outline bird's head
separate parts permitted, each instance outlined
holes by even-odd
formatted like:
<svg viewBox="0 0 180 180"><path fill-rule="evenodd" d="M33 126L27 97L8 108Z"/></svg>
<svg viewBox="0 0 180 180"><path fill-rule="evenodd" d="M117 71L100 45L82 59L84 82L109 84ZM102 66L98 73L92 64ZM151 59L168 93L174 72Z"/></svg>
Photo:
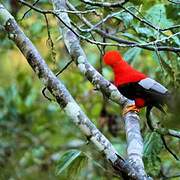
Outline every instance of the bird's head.
<svg viewBox="0 0 180 180"><path fill-rule="evenodd" d="M103 59L104 63L112 67L113 69L113 65L114 66L120 62L123 61L122 55L117 51L113 50L111 51L107 51L103 57Z"/></svg>

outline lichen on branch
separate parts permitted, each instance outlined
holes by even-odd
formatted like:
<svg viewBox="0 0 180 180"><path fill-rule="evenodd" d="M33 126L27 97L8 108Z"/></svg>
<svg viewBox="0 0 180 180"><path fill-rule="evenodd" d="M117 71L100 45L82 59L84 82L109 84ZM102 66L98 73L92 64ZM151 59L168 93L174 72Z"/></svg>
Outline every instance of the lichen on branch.
<svg viewBox="0 0 180 180"><path fill-rule="evenodd" d="M76 124L81 130L86 137L90 140L101 153L105 155L105 159L117 170L118 169L120 174L123 174L123 177L127 177L124 179L137 179L142 180L146 178L137 172L133 167L117 154L117 152L112 145L108 140L95 126L89 119L81 109L79 105L75 101L68 91L58 78L54 75L45 62L33 44L26 36L23 32L18 25L15 20L5 8L0 4L0 14L1 20L0 25L4 26L5 29L9 37L17 46L25 57L35 73L55 98L58 103L72 122Z"/></svg>
<svg viewBox="0 0 180 180"><path fill-rule="evenodd" d="M83 75L85 75L88 80L108 98L114 101L119 104L124 108L126 105L134 103L130 100L129 100L122 95L115 86L108 81L98 72L95 69L88 61L84 51L83 50L80 44L80 42L77 36L68 27L71 27L71 25L69 17L67 11L66 13L67 8L65 0L59 1L61 0L52 0L53 5L55 11L59 11L59 18L57 19L63 19L64 24L60 21L59 20L60 30L61 31L63 36L64 42L72 58ZM134 113L131 112L124 116L127 137L128 151L127 151L129 159L131 163L137 170L141 175L145 177L146 176L142 159L143 147L143 142L140 131L139 121L139 117Z"/></svg>

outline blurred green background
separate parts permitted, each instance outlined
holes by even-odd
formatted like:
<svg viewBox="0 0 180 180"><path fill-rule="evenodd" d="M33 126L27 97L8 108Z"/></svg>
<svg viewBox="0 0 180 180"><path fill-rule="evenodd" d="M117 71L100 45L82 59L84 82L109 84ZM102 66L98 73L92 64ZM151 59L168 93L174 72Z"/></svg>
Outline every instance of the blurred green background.
<svg viewBox="0 0 180 180"><path fill-rule="evenodd" d="M103 161L101 156L85 138L76 126L71 123L64 113L55 102L50 102L42 95L41 90L44 88L20 52L8 38L1 26L0 28L0 137L0 180L16 180L47 179L56 180L75 179L79 180L88 179L98 180L103 179L118 179L111 168ZM87 115L112 143L117 150L122 156L126 157L126 145L125 134L122 120L120 116L121 111L118 105L109 101L103 97L101 93L96 91L86 78L81 75L75 65L71 64L59 77L72 95L80 105ZM170 52L159 52L162 57L162 62L157 56L155 52L136 48L117 48L121 52L126 60L136 68L162 83L176 95L175 110L173 114L169 113L165 115L155 110L153 118L162 123L164 127L178 130L180 121L179 110L180 60L177 54ZM47 31L44 16L31 10L22 21L21 18L28 8L20 5L15 1L11 0L6 1L0 0L15 17L27 36L31 39L55 74L63 68L71 59L64 45L58 30L55 17L48 15L51 36L54 44L53 49L48 40ZM144 154L144 159L146 171L156 179L163 179L163 176L175 175L179 172L180 164L165 149L158 134L150 132L147 128L144 109L140 112L142 133L145 145ZM164 1L152 0L145 4L140 0L133 1L128 2L127 7L137 8L150 22L163 28L165 28L179 23L179 10L180 6ZM156 40L159 36L156 31L144 25L125 12L121 13L104 24L110 31L117 30L117 35L125 39L141 42ZM102 73L105 78L109 80L113 79L112 70L106 67L101 67L101 54L96 46L83 41L81 44L86 53L89 62ZM167 143L176 154L179 155L180 143L178 139L170 137L166 137ZM47 0L41 0L38 4L41 8L52 9L51 3ZM180 39L176 36L167 44L174 46L179 47L180 43ZM77 0L72 0L71 2L80 10L88 8ZM96 11L104 16L113 11L106 9L99 9ZM96 23L100 20L96 15L92 14L86 17ZM83 24L72 14L71 19L79 25ZM165 34L170 35L179 31L179 28L172 31L166 31ZM97 40L101 41L103 38L95 34ZM117 49L116 47L106 47L106 50ZM90 34L82 34L88 37ZM32 3L35 1L27 1Z"/></svg>

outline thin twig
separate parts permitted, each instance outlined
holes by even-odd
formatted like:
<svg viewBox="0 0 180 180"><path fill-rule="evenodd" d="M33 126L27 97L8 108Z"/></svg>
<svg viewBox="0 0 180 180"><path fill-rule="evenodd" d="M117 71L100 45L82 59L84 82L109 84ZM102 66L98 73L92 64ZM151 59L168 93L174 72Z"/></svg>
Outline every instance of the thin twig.
<svg viewBox="0 0 180 180"><path fill-rule="evenodd" d="M177 28L180 28L180 25L176 25L166 28L162 29L162 28L157 27L144 18L142 18L138 17L135 13L131 12L128 8L121 6L122 10L123 9L131 15L136 19L140 21L141 23L145 24L154 29L161 32Z"/></svg>
<svg viewBox="0 0 180 180"><path fill-rule="evenodd" d="M109 43L105 44L101 42L102 43L97 42L101 45L113 46L122 47L138 47L150 50L153 50L154 52L154 48L153 46L154 42L150 42L146 44L147 43L140 44L136 42L132 41L128 41L123 39L118 38L117 36L113 36L109 34L98 28L94 28L93 31L94 31L101 35L102 36L108 38L106 39L110 39L119 43L119 45L117 44ZM179 52L180 50L180 48L176 47L163 46L159 46L158 44L158 50L160 51L167 50L165 51L170 51ZM77 14L76 15L90 28L94 27L93 26L84 16ZM67 2L68 7L72 10L76 10L76 8L75 7L70 4L72 3ZM126 45L128 46L123 46ZM165 40L164 38L163 40Z"/></svg>
<svg viewBox="0 0 180 180"><path fill-rule="evenodd" d="M152 24L148 21L137 16L127 8L122 6L124 5L123 4L128 1L124 1L124 3L119 2L115 3L106 3L98 2L94 2L90 0L80 0L83 2L89 4L93 6L105 7L109 7L111 8L115 7L119 7L123 9L130 14L135 18L141 22L156 30L163 31L171 30L172 29L176 28L180 28L180 25L176 25L166 28L163 29L159 28Z"/></svg>
<svg viewBox="0 0 180 180"><path fill-rule="evenodd" d="M56 75L57 76L58 76L66 69L67 69L69 65L74 61L72 60L68 62Z"/></svg>
<svg viewBox="0 0 180 180"><path fill-rule="evenodd" d="M77 14L86 14L93 13L97 15L98 16L99 16L98 11L97 13L96 9L90 9L82 11L76 10L77 11L65 10L54 10L55 13L66 12L66 13Z"/></svg>
<svg viewBox="0 0 180 180"><path fill-rule="evenodd" d="M120 7L124 4L128 2L128 0L120 0L117 2L112 3L108 2L95 2L88 0L79 0L82 2L86 4L92 5L96 6L103 7L115 8Z"/></svg>
<svg viewBox="0 0 180 180"><path fill-rule="evenodd" d="M104 23L109 19L116 16L117 15L123 12L124 11L119 11L121 12L117 12L110 14L109 14L104 18L96 24L91 27L92 28L85 29L81 29L82 32L90 32L101 25L102 24Z"/></svg>
<svg viewBox="0 0 180 180"><path fill-rule="evenodd" d="M44 18L45 16L47 30L48 38L46 42L47 42L47 46L49 46L51 50L51 55L54 65L56 62L56 53L53 41L51 36L49 24L48 19L46 14L44 14Z"/></svg>
<svg viewBox="0 0 180 180"><path fill-rule="evenodd" d="M96 44L104 46L109 46L126 47L140 47L146 49L155 51L151 44L145 45L147 44L138 44L138 43L125 40L117 38L118 37L112 36L110 35L105 32L98 29L96 29L97 32L105 37L113 40L117 42L118 42L118 44L112 43L106 43L94 41L86 37L79 34L65 23L64 22L58 15L58 14L53 11L49 10L43 10L39 8L35 7L28 3L22 0L17 0L20 2L25 5L30 7L36 11L43 14L52 14L56 16L66 27L72 31L75 35L81 39L93 44ZM180 50L180 48L174 47L162 46L158 46L158 50L160 51L164 50L169 51L179 52Z"/></svg>
<svg viewBox="0 0 180 180"><path fill-rule="evenodd" d="M168 0L170 2L176 4L180 4L180 2L176 1Z"/></svg>
<svg viewBox="0 0 180 180"><path fill-rule="evenodd" d="M63 71L67 69L69 65L74 61L72 60L68 62L59 72L55 74L56 76L56 77L60 75ZM45 87L42 89L42 93L44 97L50 101L54 100L52 99L46 95L45 90L46 92L47 87Z"/></svg>
<svg viewBox="0 0 180 180"><path fill-rule="evenodd" d="M32 10L32 7L30 7L24 14L22 18L21 17L20 21L24 19L27 14ZM37 0L31 5L34 6L41 0Z"/></svg>
<svg viewBox="0 0 180 180"><path fill-rule="evenodd" d="M169 148L166 142L164 135L161 135L161 138L164 146L167 151L178 161L180 160L178 156Z"/></svg>

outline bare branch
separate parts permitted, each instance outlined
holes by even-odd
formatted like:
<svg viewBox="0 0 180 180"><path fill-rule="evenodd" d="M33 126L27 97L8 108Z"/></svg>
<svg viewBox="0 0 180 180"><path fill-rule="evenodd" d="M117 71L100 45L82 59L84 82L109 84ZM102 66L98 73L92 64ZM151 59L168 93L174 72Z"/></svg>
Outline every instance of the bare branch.
<svg viewBox="0 0 180 180"><path fill-rule="evenodd" d="M54 15L68 28L77 36L81 39L93 44L105 46L109 46L126 47L138 47L154 51L155 49L154 45L153 47L153 42L145 44L140 44L136 42L124 40L114 36L110 35L102 30L95 28L94 31L95 31L99 34L104 37L112 40L118 42L118 44L112 43L110 43L98 42L90 39L77 33L75 30L70 27L65 23L64 23L63 19L60 18L57 13L51 10L43 10L39 8L35 7L28 3L22 0L18 0L18 1L27 6L40 13L45 14L52 14ZM174 47L165 46L161 46L157 45L157 49L160 51L167 51L180 52L180 48ZM89 22L86 20L86 22L84 17L83 21L90 27L93 27L93 25ZM82 15L80 14L76 14L81 18ZM64 10L60 10L65 12L67 12ZM68 4L70 5L69 2ZM74 7L73 9L75 9ZM75 11L77 11L76 9Z"/></svg>
<svg viewBox="0 0 180 180"><path fill-rule="evenodd" d="M177 1L169 0L168 1L175 4L180 4L180 2L178 2L178 0Z"/></svg>
<svg viewBox="0 0 180 180"><path fill-rule="evenodd" d="M125 40L109 34L91 24L85 17L79 14L76 14L88 27L100 35L108 39L110 39L114 41L119 43L119 46L118 44L106 43L107 44L101 43L108 46L112 46L128 47L138 47L149 50L154 51L155 51L155 48L153 44L157 42L154 41L149 43L145 43L141 44L137 42ZM159 45L157 43L157 50L160 51L167 51L180 52L180 48L176 47L172 47ZM68 7L72 10L76 10L75 8L71 3L67 2ZM124 46L123 45L124 43Z"/></svg>
<svg viewBox="0 0 180 180"><path fill-rule="evenodd" d="M135 13L131 12L128 8L121 6L122 10L123 9L131 15L136 19L140 21L142 23L149 26L150 27L156 30L161 32L163 31L172 30L170 29L180 28L180 25L176 25L166 28L163 29L154 25L145 19L143 18L138 17Z"/></svg>
<svg viewBox="0 0 180 180"><path fill-rule="evenodd" d="M45 62L35 47L29 39L25 35L21 29L20 29L15 20L8 11L4 8L2 4L0 4L0 24L5 28L7 33L9 37L17 46L21 51L36 74L42 82L56 99L56 100L60 106L73 123L74 123L80 128L83 133L95 146L100 152L104 154L107 161L111 163L114 168L123 174L124 179L135 179L142 180L147 179L136 171L118 155L116 151L111 144L99 130L95 126L84 113L69 93L65 87L58 78L54 75Z"/></svg>
<svg viewBox="0 0 180 180"><path fill-rule="evenodd" d="M31 8L29 8L24 14L22 18L20 19L23 20L28 13L33 9ZM39 1L40 0L36 0L32 5L33 6L35 6Z"/></svg>
<svg viewBox="0 0 180 180"><path fill-rule="evenodd" d="M155 131L162 135L168 135L173 137L180 138L180 131L178 131L171 129L164 128L160 127L161 128L155 128L154 131Z"/></svg>
<svg viewBox="0 0 180 180"><path fill-rule="evenodd" d="M95 2L88 0L80 0L81 2L91 5L102 7L109 7L113 8L122 7L120 6L128 2L128 0L119 0L119 1L114 3L104 2Z"/></svg>
<svg viewBox="0 0 180 180"><path fill-rule="evenodd" d="M165 31L173 29L178 28L180 27L180 25L176 25L166 28L162 29L152 24L148 21L139 17L129 10L128 8L124 7L123 8L123 4L127 2L129 2L124 0L124 3L118 2L116 3L110 3L94 2L90 0L80 0L83 2L87 4L89 4L93 6L106 7L111 7L111 8L115 7L119 7L123 9L130 14L135 18L140 21L140 22L145 24L154 29L158 31ZM170 2L178 4L179 2L170 1Z"/></svg>
<svg viewBox="0 0 180 180"><path fill-rule="evenodd" d="M71 56L75 61L79 69L96 88L101 90L103 94L114 101L119 103L120 104L124 107L126 104L133 103L132 101L128 100L120 94L116 87L106 80L88 63L87 58L84 52L76 35L60 22L60 25L64 40L66 46ZM127 149L129 161L133 166L142 176L146 177L146 174L144 170L144 166L142 161L143 145L142 139L140 131L139 120L139 118L136 113L131 112L124 116L125 126L126 124L126 130L128 145L128 151ZM57 0L52 0L55 9L66 9L66 5L64 0L61 1ZM70 28L71 26L70 20L67 13L60 13L59 15ZM119 99L118 101L116 100Z"/></svg>

